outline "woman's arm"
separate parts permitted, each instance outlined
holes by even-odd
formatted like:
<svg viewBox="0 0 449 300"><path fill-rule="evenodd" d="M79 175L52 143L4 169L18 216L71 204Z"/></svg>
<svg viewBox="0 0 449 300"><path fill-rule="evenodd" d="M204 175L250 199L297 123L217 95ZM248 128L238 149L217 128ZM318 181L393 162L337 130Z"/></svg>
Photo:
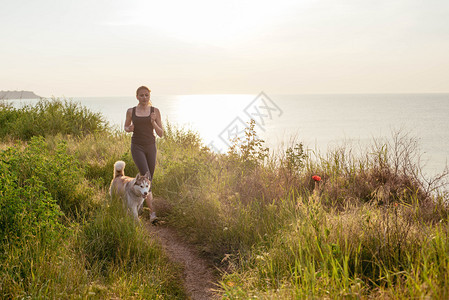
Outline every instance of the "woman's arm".
<svg viewBox="0 0 449 300"><path fill-rule="evenodd" d="M129 108L126 113L126 117L124 126L124 130L127 132L133 132L134 130L134 125L132 123L132 108Z"/></svg>
<svg viewBox="0 0 449 300"><path fill-rule="evenodd" d="M161 137L163 136L164 132L162 125L161 116L159 109L155 108L153 113L151 113L151 120L153 127L155 130L158 136Z"/></svg>

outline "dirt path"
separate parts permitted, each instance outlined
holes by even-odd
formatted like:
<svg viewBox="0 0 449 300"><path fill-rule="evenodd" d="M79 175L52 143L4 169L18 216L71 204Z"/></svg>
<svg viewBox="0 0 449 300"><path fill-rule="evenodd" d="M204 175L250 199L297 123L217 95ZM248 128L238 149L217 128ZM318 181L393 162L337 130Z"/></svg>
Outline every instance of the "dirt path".
<svg viewBox="0 0 449 300"><path fill-rule="evenodd" d="M215 279L212 267L208 264L206 260L202 259L196 249L181 239L173 229L163 225L154 226L152 225L148 225L150 233L156 237L160 242L171 260L183 266L184 272L183 276L185 289L190 299L194 300L219 299L218 293L214 292L218 287L213 283L217 280Z"/></svg>

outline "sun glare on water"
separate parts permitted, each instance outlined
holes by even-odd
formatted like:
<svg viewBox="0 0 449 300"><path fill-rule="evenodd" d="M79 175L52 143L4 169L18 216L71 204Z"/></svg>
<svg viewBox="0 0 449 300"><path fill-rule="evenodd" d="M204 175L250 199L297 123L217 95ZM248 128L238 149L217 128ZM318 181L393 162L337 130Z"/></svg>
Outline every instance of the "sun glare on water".
<svg viewBox="0 0 449 300"><path fill-rule="evenodd" d="M224 141L220 138L220 134L222 134L236 118L240 118L246 122L247 118L242 110L254 99L254 95L244 94L246 95L183 95L177 96L172 114L168 117L179 125L184 126L198 133L201 137L206 145L212 142L218 147L224 148L226 146Z"/></svg>

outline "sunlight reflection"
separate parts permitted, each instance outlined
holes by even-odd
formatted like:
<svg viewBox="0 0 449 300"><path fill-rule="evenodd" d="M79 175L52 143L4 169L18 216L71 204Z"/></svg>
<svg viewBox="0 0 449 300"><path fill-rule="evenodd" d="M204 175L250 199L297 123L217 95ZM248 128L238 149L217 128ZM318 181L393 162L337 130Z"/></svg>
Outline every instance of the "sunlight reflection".
<svg viewBox="0 0 449 300"><path fill-rule="evenodd" d="M170 119L176 120L177 124L188 128L198 132L206 145L213 141L218 146L224 147L223 143L219 141L219 134L237 117L243 118L243 110L256 96L247 94L237 95L233 94L231 95L184 95L176 96L175 106L171 113ZM245 121L249 118L245 118Z"/></svg>

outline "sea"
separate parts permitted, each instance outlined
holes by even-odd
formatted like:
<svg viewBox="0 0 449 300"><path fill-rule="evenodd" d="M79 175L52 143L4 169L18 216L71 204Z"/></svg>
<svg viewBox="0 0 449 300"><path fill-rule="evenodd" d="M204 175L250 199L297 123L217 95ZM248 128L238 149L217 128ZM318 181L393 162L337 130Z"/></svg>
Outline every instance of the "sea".
<svg viewBox="0 0 449 300"><path fill-rule="evenodd" d="M154 106L160 109L163 122L198 133L205 145L217 152L225 153L236 138L244 139L245 130L249 125L249 121L253 118L257 135L272 152L279 153L296 144L302 143L306 149L315 155L324 156L334 149L343 147L363 151L382 141L392 141L395 136L403 136L416 143L421 165L426 174L434 175L442 172L447 165L449 154L449 93L409 94L325 94L273 95L262 92L258 94L181 95L151 95L151 100ZM123 128L127 108L137 105L137 99L132 95L123 97L74 97L65 99L77 102L95 112L101 113L109 124L119 130ZM37 99L8 100L15 106L36 103Z"/></svg>

